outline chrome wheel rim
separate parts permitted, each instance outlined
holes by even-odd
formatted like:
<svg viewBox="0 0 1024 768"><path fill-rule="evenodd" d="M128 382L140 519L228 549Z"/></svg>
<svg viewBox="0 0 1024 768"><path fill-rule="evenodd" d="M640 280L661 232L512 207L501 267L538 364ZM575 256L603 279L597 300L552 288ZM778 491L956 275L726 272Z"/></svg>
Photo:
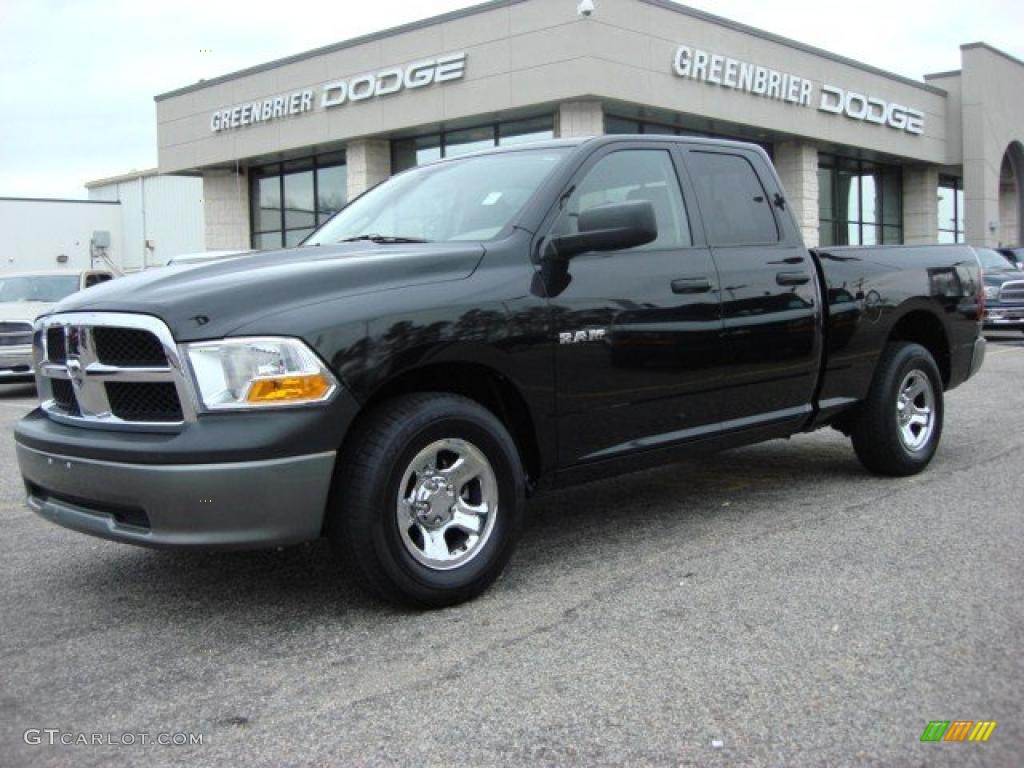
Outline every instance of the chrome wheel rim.
<svg viewBox="0 0 1024 768"><path fill-rule="evenodd" d="M931 381L923 371L913 370L905 376L899 388L896 406L896 414L901 442L906 449L913 452L919 451L926 446L933 432L935 423L935 395Z"/></svg>
<svg viewBox="0 0 1024 768"><path fill-rule="evenodd" d="M498 511L498 488L496 476L488 460L481 450L465 439L447 438L432 443L421 450L411 461L403 473L397 500L396 518L402 542L411 556L422 565L435 570L450 570L464 565L478 555L491 535Z"/></svg>

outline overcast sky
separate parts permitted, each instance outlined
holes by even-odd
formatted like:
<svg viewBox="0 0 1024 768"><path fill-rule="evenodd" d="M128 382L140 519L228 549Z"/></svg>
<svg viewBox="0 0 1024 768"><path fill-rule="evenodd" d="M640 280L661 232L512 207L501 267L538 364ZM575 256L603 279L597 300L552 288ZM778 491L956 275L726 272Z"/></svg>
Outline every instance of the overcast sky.
<svg viewBox="0 0 1024 768"><path fill-rule="evenodd" d="M0 0L0 196L85 197L84 181L157 165L154 94L288 55L474 4L457 0L279 0L275 2L219 0ZM854 3L831 3L820 0L693 0L689 5L912 77L960 67L958 44L982 40L1024 59L1024 2L1017 0L865 0ZM577 0L534 0L574 5ZM598 15L602 4L625 0L596 0Z"/></svg>

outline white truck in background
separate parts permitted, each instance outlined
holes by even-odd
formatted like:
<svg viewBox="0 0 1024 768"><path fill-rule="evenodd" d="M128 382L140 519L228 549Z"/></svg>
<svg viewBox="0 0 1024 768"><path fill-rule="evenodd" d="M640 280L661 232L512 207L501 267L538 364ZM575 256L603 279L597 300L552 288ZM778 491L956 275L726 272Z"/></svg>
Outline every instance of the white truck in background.
<svg viewBox="0 0 1024 768"><path fill-rule="evenodd" d="M79 291L115 278L113 271L103 269L82 270L46 270L22 272L0 275L0 384L30 381L34 379L32 352L33 324L36 317L49 311L56 303Z"/></svg>

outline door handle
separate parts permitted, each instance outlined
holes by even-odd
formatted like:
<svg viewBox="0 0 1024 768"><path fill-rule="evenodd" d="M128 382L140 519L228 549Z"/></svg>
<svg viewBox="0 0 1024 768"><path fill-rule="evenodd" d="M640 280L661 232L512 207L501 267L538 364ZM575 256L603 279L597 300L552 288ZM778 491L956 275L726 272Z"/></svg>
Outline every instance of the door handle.
<svg viewBox="0 0 1024 768"><path fill-rule="evenodd" d="M673 280L671 284L672 292L676 294L690 294L705 293L711 291L711 284L708 278L704 277L697 277L693 278L681 278Z"/></svg>
<svg viewBox="0 0 1024 768"><path fill-rule="evenodd" d="M776 283L780 286L797 286L806 284L811 281L811 276L805 272L778 272L776 276Z"/></svg>

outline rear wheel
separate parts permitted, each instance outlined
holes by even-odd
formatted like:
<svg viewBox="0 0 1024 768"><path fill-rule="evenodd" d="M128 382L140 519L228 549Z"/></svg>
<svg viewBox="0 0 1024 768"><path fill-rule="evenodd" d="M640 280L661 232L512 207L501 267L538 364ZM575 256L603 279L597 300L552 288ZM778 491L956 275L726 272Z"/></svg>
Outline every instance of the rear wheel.
<svg viewBox="0 0 1024 768"><path fill-rule="evenodd" d="M856 454L863 465L873 472L893 476L908 476L922 471L932 459L939 443L943 424L943 386L938 367L928 350L917 344L901 342L887 345L879 362L869 395L851 424L851 437Z"/></svg>
<svg viewBox="0 0 1024 768"><path fill-rule="evenodd" d="M489 411L470 399L450 394L427 394L403 396L386 402L367 415L340 456L334 496L328 518L328 536L357 581L368 590L392 602L423 608L449 606L476 597L498 577L511 555L522 520L525 500L522 466L516 446L502 423Z"/></svg>

